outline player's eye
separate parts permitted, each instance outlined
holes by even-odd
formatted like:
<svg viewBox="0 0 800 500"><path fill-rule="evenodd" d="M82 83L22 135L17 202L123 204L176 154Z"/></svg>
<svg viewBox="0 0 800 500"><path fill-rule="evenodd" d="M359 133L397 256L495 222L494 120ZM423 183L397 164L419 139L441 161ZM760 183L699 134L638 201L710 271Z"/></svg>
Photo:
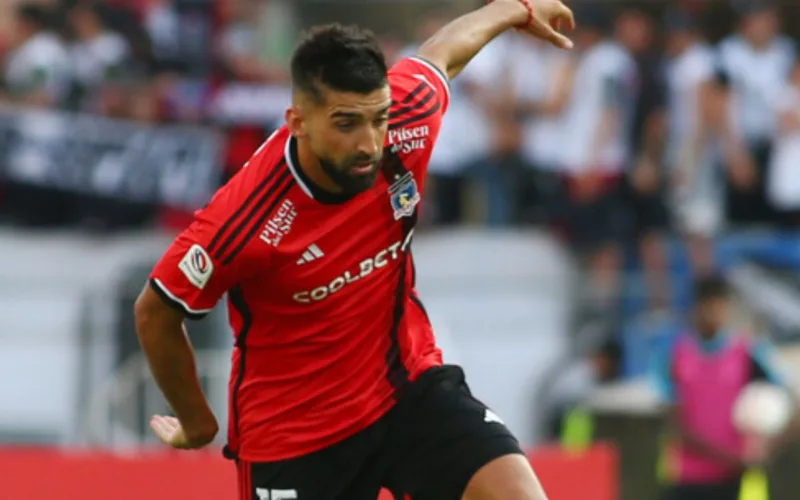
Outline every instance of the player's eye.
<svg viewBox="0 0 800 500"><path fill-rule="evenodd" d="M335 127L339 130L343 132L349 132L355 129L355 122L350 121L346 121L344 122L336 122Z"/></svg>
<svg viewBox="0 0 800 500"><path fill-rule="evenodd" d="M375 126L380 127L384 125L388 122L388 115L386 116L382 116L376 119L374 123Z"/></svg>

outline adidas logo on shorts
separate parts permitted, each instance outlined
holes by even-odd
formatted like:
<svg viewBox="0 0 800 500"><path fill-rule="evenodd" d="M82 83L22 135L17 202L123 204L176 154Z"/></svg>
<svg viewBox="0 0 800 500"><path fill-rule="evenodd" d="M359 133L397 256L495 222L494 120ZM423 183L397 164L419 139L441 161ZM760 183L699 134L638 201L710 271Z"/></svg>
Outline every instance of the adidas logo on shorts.
<svg viewBox="0 0 800 500"><path fill-rule="evenodd" d="M505 425L504 424L504 423L497 414L492 411L493 410L486 409L485 411L484 422L489 423L496 423Z"/></svg>

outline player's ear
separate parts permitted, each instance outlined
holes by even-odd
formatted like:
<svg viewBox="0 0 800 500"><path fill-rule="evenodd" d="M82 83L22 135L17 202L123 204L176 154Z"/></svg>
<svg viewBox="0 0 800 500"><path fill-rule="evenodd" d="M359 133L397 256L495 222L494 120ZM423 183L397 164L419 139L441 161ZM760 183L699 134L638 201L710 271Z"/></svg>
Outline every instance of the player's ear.
<svg viewBox="0 0 800 500"><path fill-rule="evenodd" d="M302 111L297 105L293 105L287 109L285 113L285 121L290 132L294 137L299 138L307 135L305 124L303 117Z"/></svg>

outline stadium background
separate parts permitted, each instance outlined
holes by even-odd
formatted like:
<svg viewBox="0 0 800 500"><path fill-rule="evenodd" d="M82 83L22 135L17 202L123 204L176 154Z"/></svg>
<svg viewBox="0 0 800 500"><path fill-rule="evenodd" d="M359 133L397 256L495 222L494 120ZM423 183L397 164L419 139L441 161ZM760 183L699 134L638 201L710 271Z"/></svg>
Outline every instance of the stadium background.
<svg viewBox="0 0 800 500"><path fill-rule="evenodd" d="M0 5L0 47L5 63L0 121L0 453L0 499L35 500L46 498L233 498L232 469L218 456L219 442L207 453L176 454L164 451L146 431L147 418L166 409L140 356L133 327L132 303L156 257L218 184L237 170L281 118L287 98L285 67L300 28L325 21L357 22L378 32L390 57L400 55L437 22L477 5L470 1L356 0L104 0L91 9L76 1L24 3L46 8L20 11L21 0L1 0ZM519 198L513 186L535 169L514 162L497 166L496 155L520 147L500 140L489 159L474 154L477 169L464 170L462 210L449 219L439 205L450 175L436 174L436 202L427 203L415 249L421 291L435 323L447 360L464 364L473 389L497 411L525 443L553 499L640 500L654 498L660 422L655 399L644 378L650 350L676 330L690 303L686 286L692 277L681 237L670 227L660 232L668 255L671 297L654 311L633 239L621 241L626 257L614 308L598 307L594 298L582 293L589 278L539 196ZM800 257L794 225L764 219L756 224L731 224L713 238L718 261L740 293L740 314L776 339L788 372L798 372L799 363L791 361L800 323ZM205 388L224 425L229 336L221 307L208 320L190 325ZM709 40L716 43L734 30L737 8L726 0L677 1L696 14ZM797 454L790 452L774 467L773 499L795 498ZM652 55L662 46L658 28L668 2L644 0L626 3L602 2L610 13L634 7L654 16ZM561 400L594 416L589 424L576 412L564 437L551 429L552 417L565 409ZM16 38L21 26L34 24L51 39L23 52ZM517 136L506 122L491 122L487 136ZM594 371L597 352L612 366L610 376ZM788 21L783 29L796 37L800 25ZM797 9L782 5L785 20L795 18ZM498 208L497 198L524 201ZM498 172L512 177L496 182ZM20 66L32 73L19 77Z"/></svg>

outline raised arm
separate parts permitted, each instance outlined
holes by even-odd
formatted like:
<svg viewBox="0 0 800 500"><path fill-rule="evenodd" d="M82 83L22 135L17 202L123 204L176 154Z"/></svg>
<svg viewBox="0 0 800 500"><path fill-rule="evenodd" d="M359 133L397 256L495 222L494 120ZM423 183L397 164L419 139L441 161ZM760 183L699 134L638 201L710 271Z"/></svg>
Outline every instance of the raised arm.
<svg viewBox="0 0 800 500"><path fill-rule="evenodd" d="M435 65L451 79L458 75L465 66L483 47L500 34L511 28L519 28L560 48L568 49L573 46L572 42L558 31L563 27L570 30L575 26L571 10L558 0L496 0L483 7L460 17L448 24L423 44L418 53L419 57Z"/></svg>

